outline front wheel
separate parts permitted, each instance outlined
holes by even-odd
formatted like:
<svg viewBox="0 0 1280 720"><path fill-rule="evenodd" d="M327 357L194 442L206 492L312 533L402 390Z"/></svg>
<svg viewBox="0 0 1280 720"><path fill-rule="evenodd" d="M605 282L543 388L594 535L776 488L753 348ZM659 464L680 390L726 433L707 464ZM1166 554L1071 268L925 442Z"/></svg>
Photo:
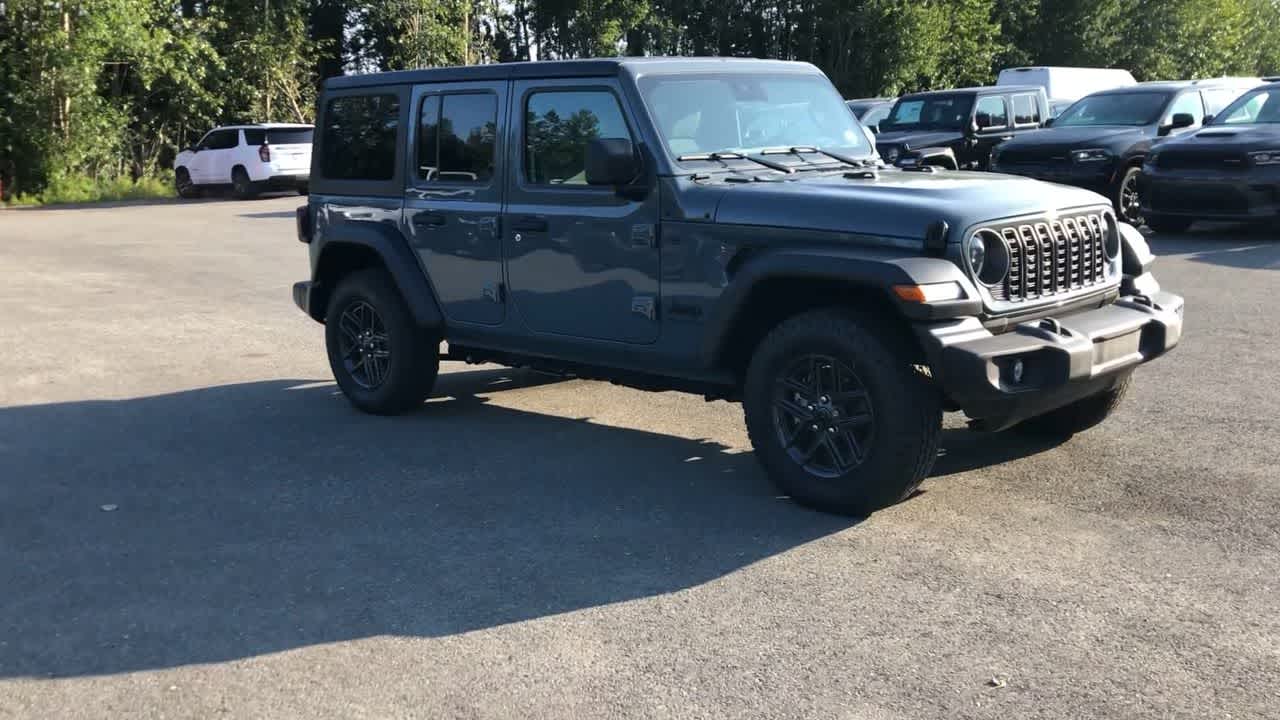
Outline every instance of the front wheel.
<svg viewBox="0 0 1280 720"><path fill-rule="evenodd" d="M1189 229L1194 221L1190 218L1175 216L1160 216L1154 215L1146 219L1146 224L1154 231L1161 233L1166 233L1175 234L1184 232Z"/></svg>
<svg viewBox="0 0 1280 720"><path fill-rule="evenodd" d="M1138 189L1138 179L1142 168L1135 166L1127 168L1121 176L1113 192L1113 204L1120 219L1136 227L1140 227L1144 223Z"/></svg>
<svg viewBox="0 0 1280 720"><path fill-rule="evenodd" d="M1109 417L1120 404L1128 391L1131 376L1127 376L1117 382L1113 387L1042 415L1028 419L1016 426L1018 430L1030 435L1063 439L1096 426Z"/></svg>
<svg viewBox="0 0 1280 720"><path fill-rule="evenodd" d="M200 190L194 183L187 168L178 168L175 172L175 189L178 196L184 199L194 199L200 197Z"/></svg>
<svg viewBox="0 0 1280 720"><path fill-rule="evenodd" d="M902 350L872 331L876 325L850 313L832 309L807 312L783 322L760 343L748 367L744 390L744 411L749 435L758 458L773 481L798 503L828 512L862 516L905 499L928 474L936 457L941 428L941 411L938 393Z"/></svg>
<svg viewBox="0 0 1280 720"><path fill-rule="evenodd" d="M429 396L439 369L439 342L416 325L409 310L388 274L380 269L358 271L344 279L335 290L328 306L325 319L325 338L331 369L340 388L354 406L366 412L387 415L400 413L418 406Z"/></svg>

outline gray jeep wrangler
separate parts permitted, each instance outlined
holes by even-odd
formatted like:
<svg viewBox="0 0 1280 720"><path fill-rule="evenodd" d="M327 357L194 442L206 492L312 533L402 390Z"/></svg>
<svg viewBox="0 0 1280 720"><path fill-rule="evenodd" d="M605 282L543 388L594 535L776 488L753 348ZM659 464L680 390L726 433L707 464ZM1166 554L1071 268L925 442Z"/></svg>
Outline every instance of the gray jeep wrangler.
<svg viewBox="0 0 1280 720"><path fill-rule="evenodd" d="M329 79L320 98L309 202L297 212L299 238L310 246L311 278L294 286L295 302L325 327L329 359L338 385L356 408L381 415L413 409L429 396L441 359L501 363L654 390L676 390L743 402L748 434L768 475L794 500L823 510L862 515L902 500L927 476L936 457L943 411L964 411L977 427L1072 435L1103 420L1123 397L1134 368L1176 346L1182 327L1183 298L1162 291L1148 270L1153 259L1140 233L1116 219L1106 198L1084 190L1015 177L939 170L886 168L829 81L810 64L738 59L619 59L418 70Z"/></svg>

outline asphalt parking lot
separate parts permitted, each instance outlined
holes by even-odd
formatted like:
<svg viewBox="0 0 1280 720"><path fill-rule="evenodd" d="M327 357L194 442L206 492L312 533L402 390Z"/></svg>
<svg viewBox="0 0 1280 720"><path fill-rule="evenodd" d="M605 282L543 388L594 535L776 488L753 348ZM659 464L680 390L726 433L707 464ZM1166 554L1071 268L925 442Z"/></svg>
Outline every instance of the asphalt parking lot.
<svg viewBox="0 0 1280 720"><path fill-rule="evenodd" d="M739 406L513 371L447 364L433 400L400 419L360 416L335 393L322 350L322 329L293 307L288 286L306 275L305 247L293 239L292 198L0 212L0 718L499 718L740 717L853 718L1280 717L1280 253L1280 238L1227 225L1153 240L1161 283L1187 296L1187 335L1175 353L1141 370L1127 406L1106 425L1057 446L970 432L950 416L938 465L918 496L861 522L812 513L777 497L749 453Z"/></svg>

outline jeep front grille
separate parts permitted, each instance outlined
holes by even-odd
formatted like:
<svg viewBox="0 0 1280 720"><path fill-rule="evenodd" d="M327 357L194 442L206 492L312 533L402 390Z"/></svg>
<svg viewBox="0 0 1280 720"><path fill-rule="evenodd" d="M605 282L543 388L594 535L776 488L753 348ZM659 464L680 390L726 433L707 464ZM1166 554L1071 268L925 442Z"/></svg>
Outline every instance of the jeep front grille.
<svg viewBox="0 0 1280 720"><path fill-rule="evenodd" d="M998 299L1016 302L1038 299L1103 283L1106 277L1107 260L1104 248L1106 234L1109 230L1108 219L1101 213L1092 213L1049 220L1040 220L1001 226L995 229L1005 243L1009 259L1009 268L1001 287L993 288Z"/></svg>

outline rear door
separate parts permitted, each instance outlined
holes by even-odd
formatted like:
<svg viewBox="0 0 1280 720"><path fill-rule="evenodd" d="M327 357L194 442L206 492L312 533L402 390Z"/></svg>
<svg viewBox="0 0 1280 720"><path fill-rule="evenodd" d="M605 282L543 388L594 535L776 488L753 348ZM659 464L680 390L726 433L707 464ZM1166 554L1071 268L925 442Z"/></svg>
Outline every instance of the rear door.
<svg viewBox="0 0 1280 720"><path fill-rule="evenodd" d="M503 224L507 276L514 308L526 326L536 332L633 343L652 343L659 335L658 300L659 287L658 196L654 190L641 197L626 197L613 188L585 184L585 149L591 138L638 138L636 121L613 78L514 81L512 96L512 147L507 150L509 186Z"/></svg>
<svg viewBox="0 0 1280 720"><path fill-rule="evenodd" d="M429 274L444 314L453 323L500 324L505 317L505 294L502 281L500 221L505 160L499 127L506 114L507 81L420 85L413 90L404 210L403 230Z"/></svg>

